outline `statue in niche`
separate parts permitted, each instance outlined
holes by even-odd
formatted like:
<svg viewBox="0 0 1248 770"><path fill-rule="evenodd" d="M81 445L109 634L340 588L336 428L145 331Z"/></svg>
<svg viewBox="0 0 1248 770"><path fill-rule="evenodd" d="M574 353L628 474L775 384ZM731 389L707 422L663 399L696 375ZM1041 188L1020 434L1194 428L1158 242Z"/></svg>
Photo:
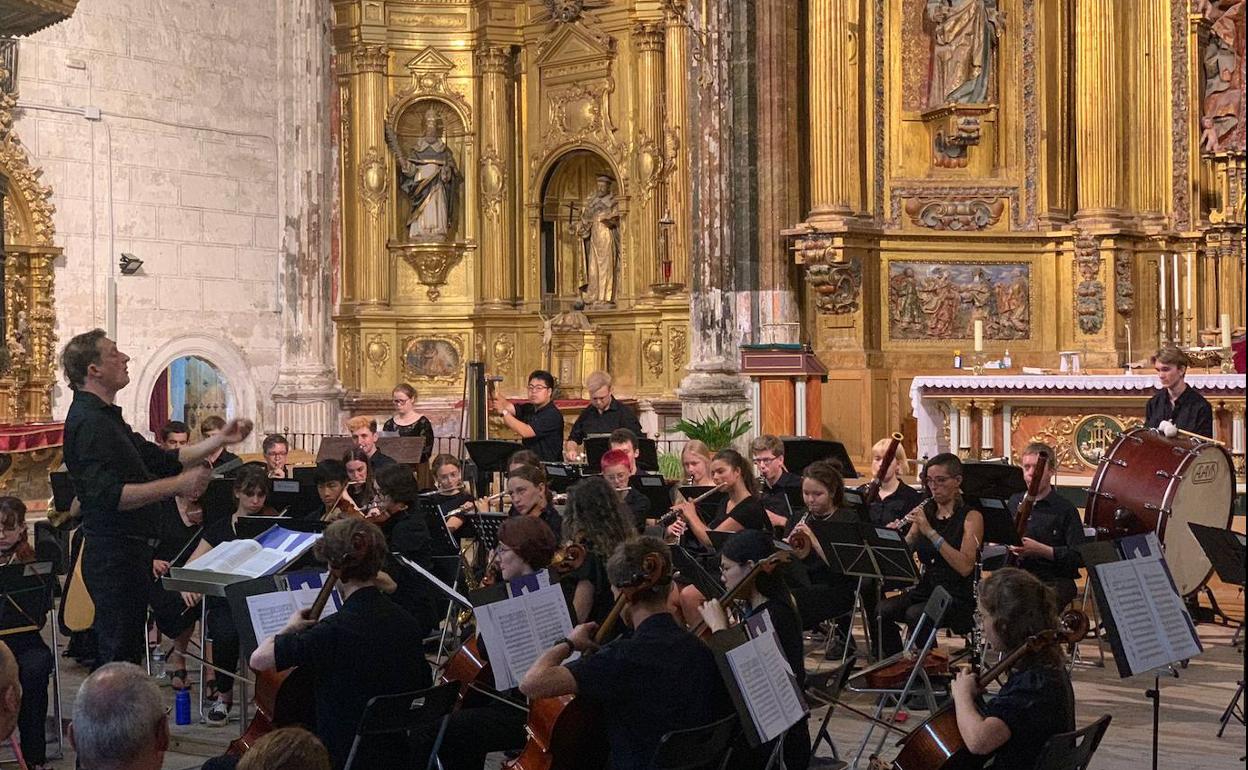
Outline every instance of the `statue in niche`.
<svg viewBox="0 0 1248 770"><path fill-rule="evenodd" d="M992 68L992 53L1003 24L995 0L927 0L925 18L931 26L932 51L928 106L933 108L948 104L981 104L987 102Z"/></svg>
<svg viewBox="0 0 1248 770"><path fill-rule="evenodd" d="M575 234L581 238L585 264L586 279L582 287L587 304L592 308L614 307L616 277L619 257L619 234L618 230L620 218L618 203L612 190L614 179L604 173L597 176L596 190L584 201Z"/></svg>
<svg viewBox="0 0 1248 770"><path fill-rule="evenodd" d="M1202 55L1203 79L1201 134L1200 146L1203 151L1213 153L1231 149L1243 149L1245 111L1244 106L1244 63L1245 43L1244 30L1246 1L1242 0L1199 0L1196 7L1210 25L1210 33Z"/></svg>
<svg viewBox="0 0 1248 770"><path fill-rule="evenodd" d="M400 190L409 197L413 208L407 222L409 240L415 242L446 241L454 236L455 204L463 177L439 127L438 115L435 108L429 107L424 116L425 132L405 154L401 149L396 134L387 126L386 133L391 149L399 160L401 175Z"/></svg>

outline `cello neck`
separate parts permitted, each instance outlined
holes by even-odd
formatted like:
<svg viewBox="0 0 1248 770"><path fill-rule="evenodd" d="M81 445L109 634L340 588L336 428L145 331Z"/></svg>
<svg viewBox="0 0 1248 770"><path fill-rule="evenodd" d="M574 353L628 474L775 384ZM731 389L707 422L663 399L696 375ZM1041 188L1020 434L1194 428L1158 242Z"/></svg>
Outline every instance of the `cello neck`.
<svg viewBox="0 0 1248 770"><path fill-rule="evenodd" d="M323 612L326 605L339 579L337 574L331 571L317 595L313 603L307 611L308 618L312 620L318 620Z"/></svg>

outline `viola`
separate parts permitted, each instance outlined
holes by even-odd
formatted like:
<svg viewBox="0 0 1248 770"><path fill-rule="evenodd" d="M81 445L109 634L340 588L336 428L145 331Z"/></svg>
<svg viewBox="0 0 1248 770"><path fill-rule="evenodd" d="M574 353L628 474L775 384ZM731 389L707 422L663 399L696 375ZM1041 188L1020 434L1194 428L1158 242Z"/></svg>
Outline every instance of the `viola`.
<svg viewBox="0 0 1248 770"><path fill-rule="evenodd" d="M737 600L751 588L759 575L772 573L782 565L788 563L794 556L788 551L777 551L754 565L747 574L722 597L717 601L726 606ZM711 631L704 619L690 630L695 636L704 637L710 637Z"/></svg>
<svg viewBox="0 0 1248 770"><path fill-rule="evenodd" d="M295 667L281 672L266 671L256 673L255 696L256 713L243 736L231 742L226 753L234 757L240 757L260 738L275 729L287 726L301 726L314 731L316 718L315 707L314 682L311 670ZM337 572L331 571L310 608L304 614L311 619L319 619L338 580Z"/></svg>
<svg viewBox="0 0 1248 770"><path fill-rule="evenodd" d="M973 755L967 748L957 726L956 711L951 700L903 739L902 750L892 763L891 770L974 770L982 767L990 757ZM1062 615L1059 629L1047 630L1031 637L976 680L981 689L1008 671L1020 659L1052 645L1076 643L1084 637L1088 629L1088 617L1077 610L1070 610Z"/></svg>
<svg viewBox="0 0 1248 770"><path fill-rule="evenodd" d="M530 735L520 756L504 765L505 770L582 770L607 767L607 742L600 714L584 700L566 694L558 697L538 699L530 703L526 732ZM594 645L600 645L609 636L625 607L639 592L655 587L666 575L659 554L648 554L643 562L643 568L623 587L609 614L595 634Z"/></svg>

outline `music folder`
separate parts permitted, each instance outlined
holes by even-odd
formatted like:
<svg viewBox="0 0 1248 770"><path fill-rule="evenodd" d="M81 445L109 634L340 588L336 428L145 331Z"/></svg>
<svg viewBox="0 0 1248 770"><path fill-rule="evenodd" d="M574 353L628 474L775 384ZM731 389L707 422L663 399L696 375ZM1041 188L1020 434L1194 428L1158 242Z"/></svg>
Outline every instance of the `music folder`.
<svg viewBox="0 0 1248 770"><path fill-rule="evenodd" d="M900 531L861 522L820 521L808 520L807 525L822 547L826 561L832 569L846 575L902 582L913 584L918 581L912 554Z"/></svg>
<svg viewBox="0 0 1248 770"><path fill-rule="evenodd" d="M311 607L329 573L315 569L266 576L225 586L225 597L239 634L242 660L248 660L260 643L280 632L295 612ZM333 614L341 608L343 599L336 588L321 615L321 619Z"/></svg>
<svg viewBox="0 0 1248 770"><path fill-rule="evenodd" d="M714 634L709 642L750 747L756 747L778 737L805 717L809 712L794 674L782 651L769 614L764 611L729 629Z"/></svg>
<svg viewBox="0 0 1248 770"><path fill-rule="evenodd" d="M516 687L540 655L572 631L572 621L566 597L559 584L550 584L547 578L534 583L526 581L522 584L492 586L470 594L479 633L489 651L495 689L501 692Z"/></svg>

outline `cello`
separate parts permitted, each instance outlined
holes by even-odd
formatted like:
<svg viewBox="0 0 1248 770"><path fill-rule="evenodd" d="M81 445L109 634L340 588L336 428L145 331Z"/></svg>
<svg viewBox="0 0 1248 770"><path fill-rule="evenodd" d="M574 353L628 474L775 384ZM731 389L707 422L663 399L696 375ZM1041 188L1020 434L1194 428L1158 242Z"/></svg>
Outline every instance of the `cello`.
<svg viewBox="0 0 1248 770"><path fill-rule="evenodd" d="M958 728L956 711L951 700L901 741L903 749L891 764L891 770L976 770L984 765L991 755L974 755L967 748ZM996 666L977 677L977 685L981 689L1004 674L1022 658L1051 645L1076 643L1086 635L1089 622L1087 616L1076 610L1069 610L1061 616L1060 629L1051 629L1033 636L1001 660Z"/></svg>
<svg viewBox="0 0 1248 770"><path fill-rule="evenodd" d="M600 714L582 698L570 694L556 697L537 699L530 703L526 732L529 736L524 748L517 758L503 765L506 770L588 770L607 767L607 743ZM626 585L618 586L620 593L610 612L595 634L594 645L601 645L609 635L625 607L638 593L656 586L665 579L671 580L658 553L650 553L645 556L641 570L633 575Z"/></svg>
<svg viewBox="0 0 1248 770"><path fill-rule="evenodd" d="M226 752L228 756L240 757L261 737L279 727L298 725L311 730L315 729L315 703L312 678L309 671L297 667L278 672L266 671L257 673L255 687L256 713L243 736L231 742ZM338 581L338 571L332 568L313 603L303 614L310 619L319 619Z"/></svg>

